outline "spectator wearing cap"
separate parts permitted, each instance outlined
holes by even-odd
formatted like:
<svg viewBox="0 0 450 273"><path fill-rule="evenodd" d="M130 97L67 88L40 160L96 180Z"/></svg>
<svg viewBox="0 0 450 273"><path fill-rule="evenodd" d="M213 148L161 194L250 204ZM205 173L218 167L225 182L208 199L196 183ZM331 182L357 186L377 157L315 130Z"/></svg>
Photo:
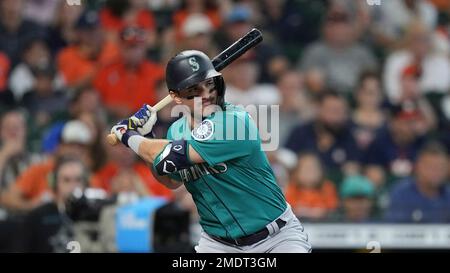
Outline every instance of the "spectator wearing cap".
<svg viewBox="0 0 450 273"><path fill-rule="evenodd" d="M417 124L423 117L417 109L410 109L397 106L391 109L391 116L388 122L387 128L380 131L366 151L364 155L363 161L368 168L373 168L386 174L388 183L394 180L398 177L405 177L411 175L413 169L413 165L416 159L418 152L426 140L427 136L420 133L417 129Z"/></svg>
<svg viewBox="0 0 450 273"><path fill-rule="evenodd" d="M192 49L201 51L211 57L215 56L219 53L213 37L214 33L214 27L211 21L207 15L200 13L193 13L188 16L181 27L180 32L181 37L179 42L176 42L172 39L165 39L164 44L162 48L163 52L161 54L163 60L167 61L179 52L188 49Z"/></svg>
<svg viewBox="0 0 450 273"><path fill-rule="evenodd" d="M218 29L222 24L222 18L220 12L219 5L219 1L213 0L202 1L194 0L187 0L182 2L180 8L173 13L172 20L174 26L176 38L176 42L180 42L183 38L183 26L190 15L195 14L203 14L207 16L212 24L214 29Z"/></svg>
<svg viewBox="0 0 450 273"><path fill-rule="evenodd" d="M243 57L252 58L255 60L260 69L258 72L257 81L261 83L274 83L277 77L288 69L288 62L286 58L282 53L280 48L273 40L269 43L265 40L253 49L247 52ZM250 31L254 26L254 14L250 8L242 4L237 4L225 15L224 24L221 32L224 34L218 37L218 44L222 46L221 50L223 50Z"/></svg>
<svg viewBox="0 0 450 273"><path fill-rule="evenodd" d="M324 72L326 86L335 90L343 94L350 94L357 85L357 81L362 73L369 70L376 70L377 66L377 62L374 56L369 49L357 41L356 31L353 25L355 19L350 14L345 8L335 7L328 10L322 25L323 29L323 38L307 47L302 57L298 63L298 68L302 69L308 76L312 70L317 69Z"/></svg>
<svg viewBox="0 0 450 273"><path fill-rule="evenodd" d="M71 45L61 50L57 58L58 69L62 74L66 86L72 88L90 84L99 69L115 61L119 54L119 50L116 45L112 42L105 40L99 24L98 14L94 11L87 11L80 16L75 26L77 35L77 44Z"/></svg>
<svg viewBox="0 0 450 273"><path fill-rule="evenodd" d="M105 6L100 11L99 15L101 24L108 37L114 41L118 41L120 38L120 32L127 26L134 26L142 29L147 37L146 42L149 47L153 46L156 40L156 25L154 16L148 8L148 1L138 0L133 0L129 1L106 1Z"/></svg>
<svg viewBox="0 0 450 273"><path fill-rule="evenodd" d="M392 188L390 196L390 203L385 215L385 220L389 222L416 223L450 223L450 187L448 177L448 167L449 165L448 156L444 148L438 143L428 143L420 152L416 163L414 175L411 177L399 182Z"/></svg>
<svg viewBox="0 0 450 273"><path fill-rule="evenodd" d="M403 87L402 83L406 70L411 66L417 66L420 70L420 74L417 75L418 87L421 96L427 95L433 93L442 94L446 94L450 88L450 61L446 55L434 51L431 42L431 33L422 22L415 21L408 25L404 39L403 47L393 52L387 57L383 71L383 82L386 93L391 103L396 104L400 102L403 92Z"/></svg>
<svg viewBox="0 0 450 273"><path fill-rule="evenodd" d="M213 30L213 26L211 20L206 15L199 13L197 14L192 14L187 17L183 24L181 29L183 38L189 38L204 34L210 34Z"/></svg>
<svg viewBox="0 0 450 273"><path fill-rule="evenodd" d="M108 66L106 66L100 70L94 80L94 86L99 91L102 101L107 108L109 112L119 119L129 115L139 109L144 102L152 105L156 103L156 84L164 75L164 71L163 66L145 59L146 49L145 41L146 37L141 28L131 27L126 27L121 33L120 54L120 58L115 62Z"/></svg>
<svg viewBox="0 0 450 273"><path fill-rule="evenodd" d="M30 40L36 37L44 38L46 37L46 33L45 29L33 22L24 19L22 15L25 1L23 0L2 0L0 3L0 50L7 54L11 62L11 67L14 67L20 60L20 52Z"/></svg>
<svg viewBox="0 0 450 273"><path fill-rule="evenodd" d="M28 211L42 203L51 199L52 194L49 190L49 176L54 168L56 159L65 156L73 156L83 161L86 166L91 166L88 147L92 140L90 132L86 125L80 121L75 120L65 123L60 136L61 140L54 153L45 160L30 166L22 173L3 195L3 202L5 207L11 210Z"/></svg>
<svg viewBox="0 0 450 273"><path fill-rule="evenodd" d="M375 189L373 184L366 177L357 175L346 177L343 181L340 188L340 193L342 205L342 217L341 221L358 223L365 222L369 222L373 221L373 213L372 215L374 205Z"/></svg>

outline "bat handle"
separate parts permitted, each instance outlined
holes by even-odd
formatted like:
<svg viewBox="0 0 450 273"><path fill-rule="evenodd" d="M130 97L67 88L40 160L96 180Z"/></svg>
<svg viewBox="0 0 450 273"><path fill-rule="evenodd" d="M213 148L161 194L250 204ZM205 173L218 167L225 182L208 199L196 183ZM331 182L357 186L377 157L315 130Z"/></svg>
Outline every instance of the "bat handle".
<svg viewBox="0 0 450 273"><path fill-rule="evenodd" d="M119 144L119 140L116 136L115 134L111 133L107 136L107 141L111 146L115 146L115 145Z"/></svg>
<svg viewBox="0 0 450 273"><path fill-rule="evenodd" d="M161 110L163 108L167 105L171 103L173 99L172 98L170 95L168 95L152 107L157 111ZM107 142L112 146L114 146L120 143L119 139L118 139L114 133L110 133L107 137Z"/></svg>

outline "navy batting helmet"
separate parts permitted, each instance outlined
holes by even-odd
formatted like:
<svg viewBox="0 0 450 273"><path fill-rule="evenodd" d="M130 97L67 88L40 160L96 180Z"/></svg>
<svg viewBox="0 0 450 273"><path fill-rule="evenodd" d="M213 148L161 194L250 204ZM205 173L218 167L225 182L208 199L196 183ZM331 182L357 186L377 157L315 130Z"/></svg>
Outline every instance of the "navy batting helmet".
<svg viewBox="0 0 450 273"><path fill-rule="evenodd" d="M218 92L218 105L223 107L224 100L225 86L222 74L215 69L212 62L206 54L197 50L187 50L179 53L168 62L166 69L166 82L169 90L177 92L195 85L208 79L214 78L215 86Z"/></svg>

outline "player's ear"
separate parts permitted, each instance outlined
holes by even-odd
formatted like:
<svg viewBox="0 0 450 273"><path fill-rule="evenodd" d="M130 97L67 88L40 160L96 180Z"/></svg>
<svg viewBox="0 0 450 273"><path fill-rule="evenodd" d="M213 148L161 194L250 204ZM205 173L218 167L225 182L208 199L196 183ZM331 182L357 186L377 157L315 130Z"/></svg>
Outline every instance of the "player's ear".
<svg viewBox="0 0 450 273"><path fill-rule="evenodd" d="M182 102L182 101L178 93L173 91L169 91L169 94L175 102L177 104L181 104Z"/></svg>

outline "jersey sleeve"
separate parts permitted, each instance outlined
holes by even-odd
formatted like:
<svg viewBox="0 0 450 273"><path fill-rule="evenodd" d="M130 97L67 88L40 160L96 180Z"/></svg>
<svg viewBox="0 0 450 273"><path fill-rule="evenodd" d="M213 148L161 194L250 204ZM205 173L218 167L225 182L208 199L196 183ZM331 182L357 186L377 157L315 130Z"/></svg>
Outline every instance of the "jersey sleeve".
<svg viewBox="0 0 450 273"><path fill-rule="evenodd" d="M260 139L257 128L247 112L234 114L220 114L212 119L205 119L200 126L192 131L192 138L187 141L200 156L211 166L220 163L247 156L251 154L256 149L260 149Z"/></svg>

